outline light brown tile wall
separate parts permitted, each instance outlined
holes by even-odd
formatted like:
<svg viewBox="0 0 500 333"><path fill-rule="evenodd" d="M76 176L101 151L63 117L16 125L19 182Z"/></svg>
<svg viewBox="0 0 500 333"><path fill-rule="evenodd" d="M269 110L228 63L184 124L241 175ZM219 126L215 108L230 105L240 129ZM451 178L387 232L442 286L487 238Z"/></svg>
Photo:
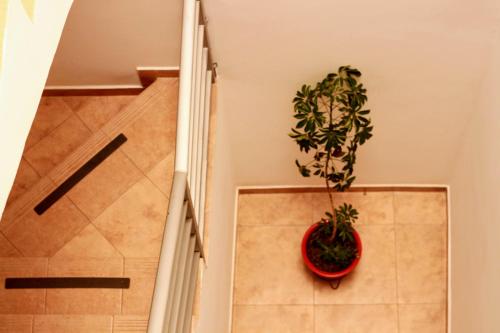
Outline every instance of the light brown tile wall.
<svg viewBox="0 0 500 333"><path fill-rule="evenodd" d="M446 193L440 190L389 189L359 190L334 195L335 206L344 202L353 204L361 214L356 228L360 234L363 244L363 256L359 265L351 275L343 279L339 289L333 291L328 283L312 276L303 265L300 252L300 242L307 226L320 219L329 208L327 193L302 191L270 193L252 193L240 194L238 208L237 250L235 269L233 333L302 332L373 333L444 333L446 329L446 314L447 220Z"/></svg>

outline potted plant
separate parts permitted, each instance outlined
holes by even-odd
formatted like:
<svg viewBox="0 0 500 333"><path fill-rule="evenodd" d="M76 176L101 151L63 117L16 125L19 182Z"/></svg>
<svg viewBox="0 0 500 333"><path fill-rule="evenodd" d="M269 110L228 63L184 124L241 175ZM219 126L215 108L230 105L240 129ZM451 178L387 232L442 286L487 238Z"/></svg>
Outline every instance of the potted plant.
<svg viewBox="0 0 500 333"><path fill-rule="evenodd" d="M301 151L312 155L312 160L302 165L297 159L295 162L301 175L305 177L316 176L324 179L331 210L327 211L323 217L306 231L302 243L302 256L307 267L318 276L329 280L336 279L340 284L340 279L351 272L359 262L362 252L361 240L353 225L358 217L358 212L352 205L344 203L335 208L333 200L333 191L342 192L349 188L354 180L353 171L358 147L371 138L373 127L368 117L370 110L362 109L367 99L366 90L360 82L361 72L349 66L341 66L336 73L330 73L313 87L304 84L293 99L294 113L297 123L289 135L298 145Z"/></svg>

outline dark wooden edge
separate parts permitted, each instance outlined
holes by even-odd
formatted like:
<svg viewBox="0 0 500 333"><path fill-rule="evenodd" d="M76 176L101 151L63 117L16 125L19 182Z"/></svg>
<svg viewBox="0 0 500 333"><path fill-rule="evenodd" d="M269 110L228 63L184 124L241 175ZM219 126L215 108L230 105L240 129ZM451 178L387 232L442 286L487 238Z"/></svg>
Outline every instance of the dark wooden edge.
<svg viewBox="0 0 500 333"><path fill-rule="evenodd" d="M5 283L5 289L55 289L78 288L120 289L128 289L130 286L130 278L93 277L33 277L31 278L6 278Z"/></svg>
<svg viewBox="0 0 500 333"><path fill-rule="evenodd" d="M138 68L137 71L140 80L143 87L146 88L154 82L157 78L164 77L179 77L180 71L179 69L158 69Z"/></svg>
<svg viewBox="0 0 500 333"><path fill-rule="evenodd" d="M108 89L104 88L97 88L95 89L45 89L42 94L42 96L111 96L134 95L139 95L145 88L112 88Z"/></svg>
<svg viewBox="0 0 500 333"><path fill-rule="evenodd" d="M115 151L124 143L128 140L123 134L120 134L110 142L82 166L69 177L46 197L39 203L35 206L34 211L39 215L41 215L69 191L79 182Z"/></svg>

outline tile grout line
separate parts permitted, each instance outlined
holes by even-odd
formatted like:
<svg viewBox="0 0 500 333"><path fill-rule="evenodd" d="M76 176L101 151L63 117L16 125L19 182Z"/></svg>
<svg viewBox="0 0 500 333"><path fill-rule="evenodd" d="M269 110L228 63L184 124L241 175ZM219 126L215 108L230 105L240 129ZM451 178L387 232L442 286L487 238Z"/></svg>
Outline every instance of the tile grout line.
<svg viewBox="0 0 500 333"><path fill-rule="evenodd" d="M50 133L49 133L41 138L38 142L34 144L25 151L23 151L23 157L30 151L40 144L43 140L47 138L51 135L58 129L64 125L70 118L74 116L76 117L76 115L70 108L72 115L68 117L58 125L51 130ZM39 175L39 171L34 168L34 169ZM26 161L28 161L27 157L26 159L25 157ZM52 167L51 171L53 169ZM45 174L48 175L48 174L49 173ZM30 164L32 167L31 163Z"/></svg>
<svg viewBox="0 0 500 333"><path fill-rule="evenodd" d="M0 233L7 241L18 253L21 257L26 257L21 250L16 247L7 236L1 229L0 232ZM7 229L8 231L8 228Z"/></svg>
<svg viewBox="0 0 500 333"><path fill-rule="evenodd" d="M90 221L90 225L91 223L92 225L101 236L102 237L113 247L122 258L123 260L123 264L124 266L125 255L117 248L116 247L99 229L94 223L93 221ZM116 202L115 200L113 203Z"/></svg>
<svg viewBox="0 0 500 333"><path fill-rule="evenodd" d="M75 202L73 202L69 196L65 194L63 197L64 198L68 199L68 200L82 215L88 222L87 225L83 226L74 236L56 250L52 256L53 258L55 254L56 254L66 245L82 232L89 223L91 223L91 221L89 217L85 214Z"/></svg>
<svg viewBox="0 0 500 333"><path fill-rule="evenodd" d="M80 230L72 239L67 242L61 247L58 249L56 253L58 252L67 244L77 236L90 224L94 227L99 234L117 251L117 253L121 255L123 260L124 259L124 255L115 246L115 245L106 238L95 224L93 223L94 221L88 216L85 213L68 195L64 195L76 208L84 217L89 223ZM119 198L116 199L116 200L112 202L109 206L104 209L103 212L107 210L112 204L116 202ZM133 185L125 191L126 193ZM96 218L102 214L101 212Z"/></svg>
<svg viewBox="0 0 500 333"><path fill-rule="evenodd" d="M78 118L85 128L87 128L91 134L91 136L101 130L99 129L101 128L95 129L97 130L92 130L89 126L84 120L84 119L80 117L80 116L77 111L72 110L77 118Z"/></svg>
<svg viewBox="0 0 500 333"><path fill-rule="evenodd" d="M48 133L39 138L39 140L28 148L27 150L23 151L23 157L25 152L26 153L41 142L43 140L48 137L58 128L70 118L74 115L75 115L74 111L61 99L62 102L66 105L70 112L70 115L63 120ZM38 106L37 105L37 110L35 114L35 118L39 108L40 106L40 102ZM25 139L28 139L30 133L28 133L28 137ZM33 119L33 124L35 120L36 119ZM34 170L38 173L37 169ZM30 127L30 131L31 133L31 129Z"/></svg>
<svg viewBox="0 0 500 333"><path fill-rule="evenodd" d="M93 219L89 217L72 201L73 204L78 207L78 208L85 216L89 221L104 238L112 245L123 258L126 257L102 234L97 226L94 222L102 215L114 204L118 201L134 186L139 183L142 178L143 177L139 177L139 179L131 184L128 188L127 188L112 202L106 207ZM142 173L141 169L139 172Z"/></svg>
<svg viewBox="0 0 500 333"><path fill-rule="evenodd" d="M399 294L398 271L398 257L397 234L396 211L395 207L396 203L395 196L395 191L392 191L392 202L393 218L394 232L395 266L395 274L396 296L396 310L397 328L397 332L400 332L400 328L399 299Z"/></svg>
<svg viewBox="0 0 500 333"><path fill-rule="evenodd" d="M174 150L169 153L161 160L152 167L147 173L143 173L146 178L160 191L167 200L169 203L170 199L170 194L168 194L164 193L160 187L151 178L148 174L150 172L161 163L166 159L168 158L168 155L173 154L175 160L175 148L174 146ZM131 161L142 173L142 170L131 160ZM173 170L171 179L172 178L173 180L173 175L175 172L175 170ZM168 212L168 206L167 208L167 214ZM124 153L126 156L125 152Z"/></svg>
<svg viewBox="0 0 500 333"><path fill-rule="evenodd" d="M44 176L41 175L37 169L36 171L36 168L28 161L24 155L24 151L21 159L25 161L24 162L30 166L37 175L40 178L37 181L43 178ZM28 190L30 189L26 189L26 191Z"/></svg>
<svg viewBox="0 0 500 333"><path fill-rule="evenodd" d="M144 175L152 184L156 189L160 191L160 192L167 201L168 202L170 202L170 199L168 195L163 192L160 188L148 175ZM168 204L167 206L167 212L168 210ZM172 179L174 178L172 177L171 177Z"/></svg>

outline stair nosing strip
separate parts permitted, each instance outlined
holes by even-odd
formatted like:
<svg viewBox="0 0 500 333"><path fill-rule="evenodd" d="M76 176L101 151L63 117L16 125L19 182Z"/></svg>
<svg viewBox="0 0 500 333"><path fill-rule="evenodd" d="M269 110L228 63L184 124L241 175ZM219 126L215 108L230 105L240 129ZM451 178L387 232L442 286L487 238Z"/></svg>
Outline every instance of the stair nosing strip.
<svg viewBox="0 0 500 333"><path fill-rule="evenodd" d="M126 136L121 133L100 150L79 168L75 171L65 181L60 184L53 190L41 201L33 208L38 215L42 215L46 211L75 186L110 156L122 145L127 141Z"/></svg>

